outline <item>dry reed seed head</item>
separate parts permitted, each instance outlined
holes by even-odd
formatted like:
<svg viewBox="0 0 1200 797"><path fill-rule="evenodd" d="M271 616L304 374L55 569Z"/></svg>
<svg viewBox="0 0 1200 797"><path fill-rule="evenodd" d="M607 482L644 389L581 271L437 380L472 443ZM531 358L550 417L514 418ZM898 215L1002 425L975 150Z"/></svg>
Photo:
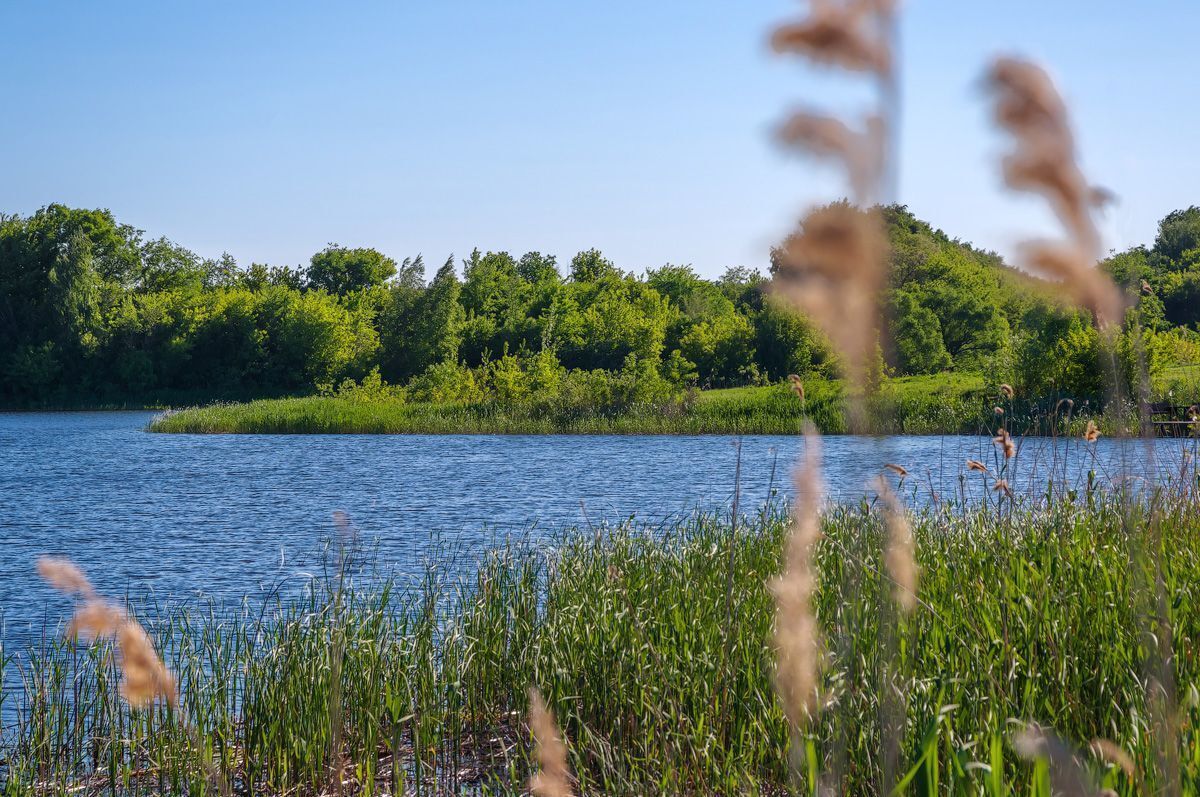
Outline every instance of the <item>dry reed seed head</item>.
<svg viewBox="0 0 1200 797"><path fill-rule="evenodd" d="M885 560L887 571L894 584L893 597L899 607L906 615L916 609L919 574L919 568L916 562L915 543L910 523L903 504L882 478L877 480L877 488L884 502L889 539Z"/></svg>
<svg viewBox="0 0 1200 797"><path fill-rule="evenodd" d="M534 737L539 770L530 778L530 792L537 797L570 797L573 793L571 774L567 762L567 752L552 713L547 707L540 692L535 688L531 688L529 694L530 705L529 724Z"/></svg>
<svg viewBox="0 0 1200 797"><path fill-rule="evenodd" d="M874 322L877 317L877 299L883 280L886 240L882 231L882 222L877 212L860 210L846 203L837 203L814 210L805 217L799 230L781 244L775 278L775 290L796 309L809 316L828 337L844 360L847 379L858 386L864 384L868 363L875 352L878 340Z"/></svg>
<svg viewBox="0 0 1200 797"><path fill-rule="evenodd" d="M36 567L40 576L55 589L69 596L80 596L86 599L94 598L95 594L94 588L81 570L68 559L55 557L43 556L38 559Z"/></svg>
<svg viewBox="0 0 1200 797"><path fill-rule="evenodd" d="M909 472L903 466L892 463L886 463L884 468L896 474L902 479L909 477Z"/></svg>
<svg viewBox="0 0 1200 797"><path fill-rule="evenodd" d="M1003 161L1003 175L1010 188L1034 192L1045 197L1069 234L1070 244L1035 243L1025 247L1024 258L1030 268L1061 280L1075 302L1094 312L1101 327L1120 321L1122 303L1120 293L1108 277L1092 266L1101 252L1100 236L1093 216L1095 208L1106 201L1107 192L1089 185L1078 165L1066 107L1048 75L1039 66L1015 58L999 58L992 64L987 81L996 96L996 122L1015 136L1016 150Z"/></svg>
<svg viewBox="0 0 1200 797"><path fill-rule="evenodd" d="M996 416L1004 416L1004 409L998 406L994 406L993 411Z"/></svg>
<svg viewBox="0 0 1200 797"><path fill-rule="evenodd" d="M1005 384L1001 384L999 387L1000 392L1008 399L1011 400L1015 397L1015 392L1011 385Z"/></svg>
<svg viewBox="0 0 1200 797"><path fill-rule="evenodd" d="M173 706L177 700L175 679L158 656L149 637L141 625L133 620L126 620L116 634L121 657L121 667L124 678L121 687L121 694L132 707L145 707L161 696Z"/></svg>
<svg viewBox="0 0 1200 797"><path fill-rule="evenodd" d="M788 378L790 382L792 391L801 401L805 400L805 392L803 383L800 377L795 374L790 374Z"/></svg>
<svg viewBox="0 0 1200 797"><path fill-rule="evenodd" d="M1010 459L1016 454L1016 448L1010 433L1005 429L1001 429L993 439L994 444L1001 448L1005 459Z"/></svg>
<svg viewBox="0 0 1200 797"><path fill-rule="evenodd" d="M1098 758L1121 769L1128 778L1132 780L1136 777L1136 765L1131 755L1119 745L1110 740L1102 738L1095 738L1089 744L1089 750Z"/></svg>
<svg viewBox="0 0 1200 797"><path fill-rule="evenodd" d="M851 71L872 72L880 76L888 76L891 70L891 55L887 40L877 29L882 7L859 2L824 2L813 4L809 17L799 22L780 25L772 32L770 43L775 52L801 54L816 63L836 66Z"/></svg>
<svg viewBox="0 0 1200 797"><path fill-rule="evenodd" d="M1085 429L1084 438L1087 442L1095 442L1100 438L1101 433L1097 425L1094 420L1089 420Z"/></svg>
<svg viewBox="0 0 1200 797"><path fill-rule="evenodd" d="M983 463L977 460L967 459L966 464L968 470L986 473L988 469Z"/></svg>
<svg viewBox="0 0 1200 797"><path fill-rule="evenodd" d="M1141 291L1146 294L1150 294L1153 293L1153 289L1149 282L1144 279L1141 282Z"/></svg>
<svg viewBox="0 0 1200 797"><path fill-rule="evenodd" d="M774 638L777 651L775 683L785 714L795 728L804 727L817 710L822 648L820 629L812 607L812 596L816 586L814 562L815 548L820 536L820 507L822 496L820 469L820 437L811 423L805 422L805 457L795 473L796 496L791 532L786 543L783 574L768 583L776 601Z"/></svg>
<svg viewBox="0 0 1200 797"><path fill-rule="evenodd" d="M1067 127L1066 106L1048 74L1040 67L1028 61L1010 57L1000 57L993 62L986 76L986 82L996 96L995 117L998 124L1018 136L1025 136L1038 131L1060 131Z"/></svg>
<svg viewBox="0 0 1200 797"><path fill-rule="evenodd" d="M1051 137L1039 136L1028 141L1025 148L1005 158L1002 164L1002 174L1007 185L1014 190L1036 193L1044 197L1073 238L1090 251L1097 251L1099 244L1099 234L1092 217L1095 207L1092 200L1096 192L1087 182L1066 145Z"/></svg>
<svg viewBox="0 0 1200 797"><path fill-rule="evenodd" d="M1036 241L1023 243L1019 248L1021 258L1030 269L1060 281L1074 303L1086 308L1095 314L1099 325L1104 328L1121 321L1124 302L1120 291L1108 276L1095 266L1085 251L1075 244Z"/></svg>
<svg viewBox="0 0 1200 797"><path fill-rule="evenodd" d="M996 492L1001 492L1006 496L1010 498L1013 497L1013 492L1007 480L1001 479L996 479L992 488Z"/></svg>
<svg viewBox="0 0 1200 797"><path fill-rule="evenodd" d="M91 599L77 609L68 627L67 632L69 636L80 638L88 642L115 635L126 620L125 612L119 607L100 599Z"/></svg>
<svg viewBox="0 0 1200 797"><path fill-rule="evenodd" d="M807 111L797 111L781 126L778 135L783 144L804 149L816 157L838 159L845 169L855 197L864 205L873 199L873 189L882 177L887 128L882 117L872 114L867 117L865 131L854 131L843 121L835 117Z"/></svg>

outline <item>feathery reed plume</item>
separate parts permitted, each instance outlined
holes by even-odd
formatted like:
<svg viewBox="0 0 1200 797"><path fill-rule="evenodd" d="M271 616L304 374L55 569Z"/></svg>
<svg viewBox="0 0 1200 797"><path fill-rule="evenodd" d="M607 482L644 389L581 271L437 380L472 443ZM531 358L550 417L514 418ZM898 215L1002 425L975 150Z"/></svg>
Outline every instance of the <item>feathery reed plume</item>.
<svg viewBox="0 0 1200 797"><path fill-rule="evenodd" d="M816 711L822 646L819 627L812 606L812 599L816 586L814 559L816 545L820 538L820 508L823 490L820 473L820 436L809 422L805 424L805 459L795 472L796 497L791 532L787 541L783 574L768 583L777 605L774 634L778 657L775 682L786 715L793 727L802 728Z"/></svg>
<svg viewBox="0 0 1200 797"><path fill-rule="evenodd" d="M1013 496L1013 492L1007 480L1003 479L996 479L992 488L995 492L1002 493L1007 497L1012 498Z"/></svg>
<svg viewBox="0 0 1200 797"><path fill-rule="evenodd" d="M1066 797L1094 797L1100 793L1074 750L1061 739L1036 725L1031 725L1013 736L1012 744L1018 754L1027 760L1046 759L1048 763L1052 792Z"/></svg>
<svg viewBox="0 0 1200 797"><path fill-rule="evenodd" d="M37 563L38 572L52 587L81 600L68 627L68 634L90 641L114 637L118 647L123 678L121 690L123 696L132 707L144 707L158 697L162 697L173 706L177 701L175 679L155 651L152 643L142 626L130 617L119 607L99 597L82 571L68 560L43 557Z"/></svg>
<svg viewBox="0 0 1200 797"><path fill-rule="evenodd" d="M884 165L886 129L882 117L874 114L868 116L861 131L855 130L838 118L801 110L793 113L780 128L777 134L781 142L787 146L806 150L815 157L832 159L840 162L845 170L855 197L869 197L882 178Z"/></svg>
<svg viewBox="0 0 1200 797"><path fill-rule="evenodd" d="M87 642L114 636L126 620L126 616L123 610L103 600L93 599L78 607L68 627L67 632L69 636L80 638Z"/></svg>
<svg viewBox="0 0 1200 797"><path fill-rule="evenodd" d="M1005 459L1010 459L1016 454L1016 447L1010 434L1007 430L1002 428L993 439L993 443L1001 448Z"/></svg>
<svg viewBox="0 0 1200 797"><path fill-rule="evenodd" d="M1101 240L1093 215L1106 193L1091 187L1077 164L1075 143L1065 105L1047 73L1035 64L1015 58L997 58L988 72L987 81L996 98L995 121L1013 136L1017 148L1003 160L1003 176L1010 189L1037 193L1046 198L1068 234L1068 242L1031 242L1021 247L1027 264L1035 270L1060 280L1075 302L1093 311L1101 328L1121 320L1122 296L1113 282L1094 265L1101 253Z"/></svg>
<svg viewBox="0 0 1200 797"><path fill-rule="evenodd" d="M994 415L999 416L1003 416L1005 413L1004 409L998 406L994 406L993 409Z"/></svg>
<svg viewBox="0 0 1200 797"><path fill-rule="evenodd" d="M903 466L892 463L885 463L884 468L896 474L901 479L907 478L909 476L909 472Z"/></svg>
<svg viewBox="0 0 1200 797"><path fill-rule="evenodd" d="M891 54L888 40L879 28L880 15L891 12L890 3L824 0L812 3L810 17L798 22L779 26L772 34L770 44L778 52L790 52L805 56L817 63L832 65L851 71L868 71L887 76L891 69Z"/></svg>
<svg viewBox="0 0 1200 797"><path fill-rule="evenodd" d="M776 252L775 289L797 309L811 318L828 337L844 359L846 375L853 384L864 384L869 364L876 351L876 330L872 319L876 318L877 295L882 286L886 242L877 212L860 210L846 203L838 203L813 210L804 218L798 231L787 238Z"/></svg>
<svg viewBox="0 0 1200 797"><path fill-rule="evenodd" d="M1084 435L1085 441L1095 443L1101 435L1100 430L1094 420L1089 420L1086 427Z"/></svg>
<svg viewBox="0 0 1200 797"><path fill-rule="evenodd" d="M573 793L570 770L567 761L567 750L561 738L552 713L547 707L541 694L536 688L531 688L529 694L530 705L529 722L535 741L539 770L531 777L529 786L531 793L537 797L570 797Z"/></svg>
<svg viewBox="0 0 1200 797"><path fill-rule="evenodd" d="M792 391L801 401L805 401L805 391L802 378L795 374L790 374L788 378L790 382Z"/></svg>
<svg viewBox="0 0 1200 797"><path fill-rule="evenodd" d="M177 700L175 679L158 656L149 637L140 624L133 620L125 620L116 635L121 655L121 665L124 677L121 688L121 693L130 705L136 707L146 706L161 696L171 705L175 705Z"/></svg>
<svg viewBox="0 0 1200 797"><path fill-rule="evenodd" d="M67 559L47 556L43 556L38 559L36 567L40 576L55 589L68 596L78 595L86 599L94 598L95 592L90 582L79 568Z"/></svg>
<svg viewBox="0 0 1200 797"><path fill-rule="evenodd" d="M859 126L810 110L795 111L782 126L778 135L786 145L842 162L858 209L845 202L811 211L772 256L776 289L797 309L810 317L829 338L843 360L846 378L854 385L866 384L867 367L877 348L877 297L884 281L886 242L878 212L862 210L878 200L883 185L889 136L894 124L889 114L895 107L895 83L892 65L893 6L890 0L819 0L811 4L807 18L778 26L771 36L772 49L851 71L866 72L876 78L881 111L867 114ZM862 420L862 407L852 406L852 426Z"/></svg>
<svg viewBox="0 0 1200 797"><path fill-rule="evenodd" d="M904 613L909 614L916 608L919 571L915 554L915 542L910 524L903 504L882 478L877 480L877 490L884 501L889 538L885 559L887 571L894 584L893 595L895 602Z"/></svg>
<svg viewBox="0 0 1200 797"><path fill-rule="evenodd" d="M1097 757L1106 762L1116 766L1122 770L1128 778L1133 779L1136 775L1136 768L1135 763L1131 755L1119 745L1110 740L1102 738L1095 738L1089 744L1089 750Z"/></svg>
<svg viewBox="0 0 1200 797"><path fill-rule="evenodd" d="M986 473L988 470L986 466L980 461L967 458L966 463L968 470Z"/></svg>
<svg viewBox="0 0 1200 797"><path fill-rule="evenodd" d="M1013 399L1015 395L1015 392L1011 385L1007 384L1001 384L999 387L1000 392L1009 400Z"/></svg>

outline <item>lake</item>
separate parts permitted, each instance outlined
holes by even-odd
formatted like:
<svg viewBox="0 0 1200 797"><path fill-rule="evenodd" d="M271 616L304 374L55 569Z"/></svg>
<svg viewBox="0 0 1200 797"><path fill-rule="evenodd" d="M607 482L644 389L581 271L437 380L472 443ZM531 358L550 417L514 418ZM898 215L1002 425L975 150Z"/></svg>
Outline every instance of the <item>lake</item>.
<svg viewBox="0 0 1200 797"><path fill-rule="evenodd" d="M321 543L335 532L331 513L344 510L385 567L403 576L417 573L440 542L469 554L481 552L505 535L529 535L537 540L569 526L597 526L635 517L653 525L699 510L728 509L734 496L738 457L733 438L710 436L201 436L145 433L151 412L0 414L0 608L4 613L3 637L11 649L37 637L46 619L54 626L68 609L34 574L34 562L42 554L68 555L84 567L103 593L151 595L160 600L235 599L280 583L300 587L319 564ZM886 461L899 463L910 470L911 501L929 502L931 494L977 500L985 488L977 473L960 481L966 457L995 462L989 437L893 437L889 438L833 437L824 440L826 478L841 498L855 498ZM1105 481L1118 473L1124 456L1145 476L1141 444L1101 440L1093 455L1079 440L1025 439L1012 486L1041 494L1050 468L1057 467L1069 486L1081 489L1091 468ZM763 504L773 487L788 493L790 468L804 445L798 437L751 437L741 439L740 504L750 512ZM1183 451L1192 451L1195 441L1159 440L1154 477L1178 468Z"/></svg>

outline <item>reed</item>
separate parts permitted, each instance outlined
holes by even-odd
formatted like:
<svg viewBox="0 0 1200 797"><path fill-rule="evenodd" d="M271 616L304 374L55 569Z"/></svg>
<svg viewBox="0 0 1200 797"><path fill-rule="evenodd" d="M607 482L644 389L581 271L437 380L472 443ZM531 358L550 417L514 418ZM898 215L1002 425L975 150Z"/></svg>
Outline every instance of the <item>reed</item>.
<svg viewBox="0 0 1200 797"><path fill-rule="evenodd" d="M1012 733L1036 718L1070 746L1095 784L1128 796L1166 788L1152 739L1136 593L1144 573L1129 564L1134 534L1159 551L1175 642L1170 668L1182 695L1174 744L1185 794L1200 787L1200 701L1186 697L1200 689L1200 545L1195 464L1182 484L1133 502L1133 526L1126 525L1130 501L1102 490L1074 500L1018 496L1005 514L948 503L907 515L920 593L894 649L877 632L879 595L897 595L905 574L880 566L898 539L888 507L870 494L862 504L826 507L809 549L811 622L833 640L797 697L815 710L796 714L777 698L776 646L793 643L773 621L776 597L767 583L783 561L802 561L784 552L793 536L785 507L774 505L731 524L730 516L698 515L666 527L627 526L566 532L550 546L505 545L458 574L432 566L420 585L408 590L369 570L331 569L298 599L170 609L136 601L126 610L140 619L178 680L179 704L131 705L120 697L121 674L112 639L88 644L51 630L37 647L15 652L16 689L7 707L16 719L3 738L1 793L217 794L221 780L240 793L333 793L329 751L335 751L345 794L519 793L539 767L526 684L539 684L569 746L566 761L579 793L777 793L833 785L845 793L881 793L882 735L898 727L896 775L908 793L1050 794L1048 769L1025 759ZM883 665L903 700L898 724L887 723L876 674ZM817 639L797 625L804 646Z"/></svg>
<svg viewBox="0 0 1200 797"><path fill-rule="evenodd" d="M618 413L557 410L529 405L366 402L319 397L270 400L192 408L157 416L150 424L151 431L174 433L328 434L795 434L808 419L824 434L842 434L850 429L843 382L812 378L805 381L802 395L795 391L795 383L708 391L676 402L633 407ZM860 430L878 434L993 434L998 424L982 377L947 373L936 376L887 379L865 401L865 419ZM1006 400L1004 420L1011 432L1036 435L1082 435L1089 420L1106 434L1137 431L1139 422L1135 406L1103 409L1103 403L1077 396L1071 414L1057 410L1062 397Z"/></svg>

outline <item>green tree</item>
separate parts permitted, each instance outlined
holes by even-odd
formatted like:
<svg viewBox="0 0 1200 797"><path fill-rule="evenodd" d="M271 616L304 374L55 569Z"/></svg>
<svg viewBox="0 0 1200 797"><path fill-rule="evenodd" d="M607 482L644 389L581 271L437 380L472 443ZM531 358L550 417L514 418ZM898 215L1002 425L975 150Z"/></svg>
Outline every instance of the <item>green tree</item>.
<svg viewBox="0 0 1200 797"><path fill-rule="evenodd" d="M603 279L620 277L621 273L612 262L606 259L599 250L594 248L577 253L571 260L570 277L573 282L580 283L594 283Z"/></svg>
<svg viewBox="0 0 1200 797"><path fill-rule="evenodd" d="M462 286L457 277L452 255L438 271L428 287L420 292L394 290L379 319L381 344L381 370L386 381L399 383L421 373L436 363L457 360L465 314L459 302Z"/></svg>
<svg viewBox="0 0 1200 797"><path fill-rule="evenodd" d="M307 276L309 286L337 295L345 295L368 288L381 286L397 273L397 265L394 260L371 248L345 248L331 243L327 248L312 256Z"/></svg>
<svg viewBox="0 0 1200 797"><path fill-rule="evenodd" d="M921 305L912 294L902 291L894 291L891 297L892 328L899 369L906 374L925 374L936 373L947 369L952 365L952 360L944 345L940 323L934 312Z"/></svg>
<svg viewBox="0 0 1200 797"><path fill-rule="evenodd" d="M531 251L524 254L517 263L517 273L526 281L534 284L547 282L556 283L562 279L558 270L555 255L545 255L535 251Z"/></svg>
<svg viewBox="0 0 1200 797"><path fill-rule="evenodd" d="M1173 263L1179 263L1190 250L1200 250L1200 207L1192 206L1184 210L1176 210L1170 213L1159 222L1158 232L1154 244L1154 252Z"/></svg>

